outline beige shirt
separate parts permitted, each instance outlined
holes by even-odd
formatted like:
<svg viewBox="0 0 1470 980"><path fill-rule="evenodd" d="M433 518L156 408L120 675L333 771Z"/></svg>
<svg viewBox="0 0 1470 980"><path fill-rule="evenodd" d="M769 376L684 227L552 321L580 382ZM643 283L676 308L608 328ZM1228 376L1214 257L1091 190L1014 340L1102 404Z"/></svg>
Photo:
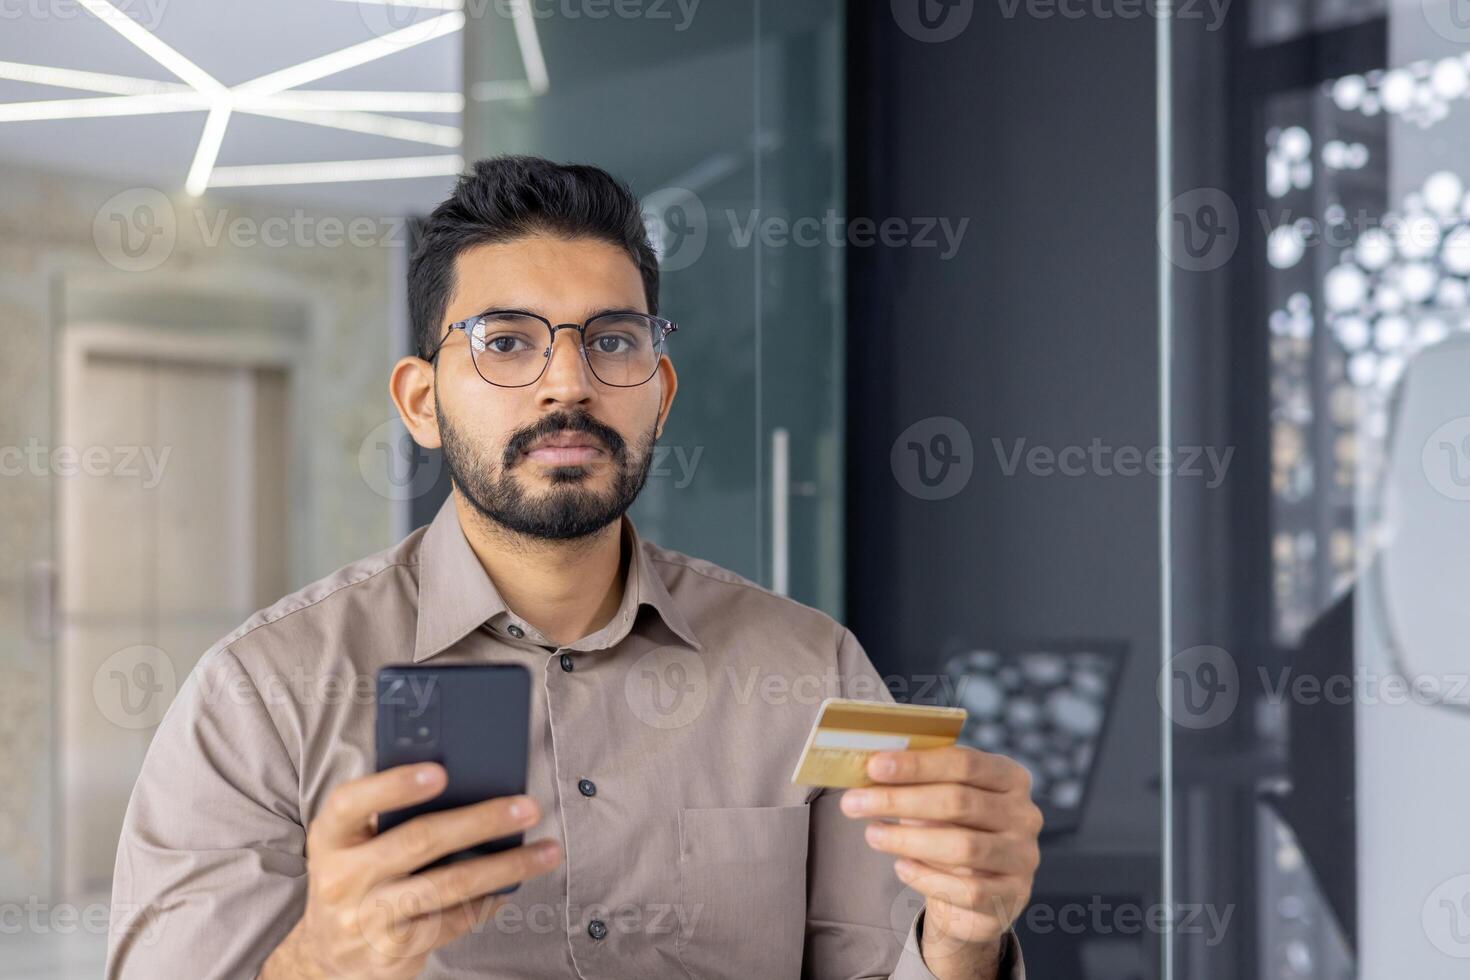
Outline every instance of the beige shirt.
<svg viewBox="0 0 1470 980"><path fill-rule="evenodd" d="M542 805L543 819L525 837L558 839L566 859L555 871L523 883L484 926L434 952L423 975L432 978L786 978L931 977L915 941L923 900L895 878L890 857L866 846L862 822L839 812L839 792L792 785L790 775L824 696L893 700L854 635L824 613L772 593L718 566L641 541L627 518L622 527L631 558L620 609L603 629L560 648L507 608L464 537L451 501L431 524L380 555L356 562L257 613L208 651L190 675L156 732L128 808L117 856L107 978L251 978L303 913L306 887L305 830L333 786L374 770L375 671L388 663L514 663L528 667L533 683L527 791ZM1023 980L1014 934L1008 935L1002 978Z"/></svg>

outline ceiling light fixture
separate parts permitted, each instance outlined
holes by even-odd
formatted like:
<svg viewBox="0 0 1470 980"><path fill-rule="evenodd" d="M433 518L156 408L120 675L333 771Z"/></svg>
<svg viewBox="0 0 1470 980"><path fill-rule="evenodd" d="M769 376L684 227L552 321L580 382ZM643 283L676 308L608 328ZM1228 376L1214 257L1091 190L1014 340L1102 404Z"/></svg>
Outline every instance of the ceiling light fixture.
<svg viewBox="0 0 1470 980"><path fill-rule="evenodd" d="M122 11L105 0L77 0L83 7L173 74L199 92L207 94L220 94L227 90L225 86L187 58L169 46Z"/></svg>
<svg viewBox="0 0 1470 980"><path fill-rule="evenodd" d="M464 159L457 155L403 158L219 167L215 169L210 182L210 187L232 187L366 181L451 176L461 173L464 166Z"/></svg>
<svg viewBox="0 0 1470 980"><path fill-rule="evenodd" d="M133 95L162 94L194 91L189 86L175 82L165 82L94 72L33 65L0 60L0 79L13 80L60 88L66 88L102 94Z"/></svg>
<svg viewBox="0 0 1470 980"><path fill-rule="evenodd" d="M0 122L33 121L143 115L203 110L209 108L209 99L187 88L182 94L111 96L96 98L62 99L0 104Z"/></svg>
<svg viewBox="0 0 1470 980"><path fill-rule="evenodd" d="M463 0L342 0L342 2L356 3L362 5L374 5L413 8L445 10L462 10L464 5Z"/></svg>
<svg viewBox="0 0 1470 980"><path fill-rule="evenodd" d="M260 116L334 128L342 130L445 147L458 147L462 142L462 132L458 127L359 111L334 110L269 102L261 104L239 105L238 111Z"/></svg>
<svg viewBox="0 0 1470 980"><path fill-rule="evenodd" d="M350 180L374 180L453 175L463 170L460 156L411 157L326 163L215 167L231 116L236 112L445 147L461 146L463 134L458 127L383 114L390 112L459 114L466 100L457 92L300 90L296 87L462 30L465 23L464 0L342 0L349 2L447 11L442 15L228 88L107 0L76 0L85 9L179 79L180 83L0 60L0 78L94 93L104 97L0 103L0 122L78 119L200 111L208 113L186 181L186 192L197 197L209 187L272 183L311 183ZM541 94L549 90L549 78L530 4L516 1L513 8L515 30L527 80L476 83L474 98L505 98Z"/></svg>
<svg viewBox="0 0 1470 980"><path fill-rule="evenodd" d="M457 114L463 111L465 102L463 94L456 92L314 90L290 90L284 93L258 97L269 105L287 105L293 108L331 110L354 110L374 112L400 112Z"/></svg>
<svg viewBox="0 0 1470 980"><path fill-rule="evenodd" d="M540 42L534 14L529 3L524 0L514 3L513 12L513 21L527 81L533 94L544 94L549 90L550 82L543 51Z"/></svg>
<svg viewBox="0 0 1470 980"><path fill-rule="evenodd" d="M462 13L454 12L392 32L326 55L244 82L233 89L238 95L255 95L277 93L400 52L461 29L466 21Z"/></svg>
<svg viewBox="0 0 1470 980"><path fill-rule="evenodd" d="M210 176L216 162L232 110L227 102L219 101L211 107L194 159L186 179L185 189L188 194L195 197L202 196L209 185Z"/></svg>
<svg viewBox="0 0 1470 980"><path fill-rule="evenodd" d="M297 108L305 110L353 110L375 112L406 112L456 114L462 112L465 100L459 92L340 90L312 89L235 99L237 111L249 111L244 106L274 108ZM100 94L123 95L198 95L190 86L180 83L6 61L0 61L0 79L17 81ZM208 100L198 97L200 109L208 108ZM35 104L61 104L62 100L46 100ZM31 103L0 103L0 107Z"/></svg>

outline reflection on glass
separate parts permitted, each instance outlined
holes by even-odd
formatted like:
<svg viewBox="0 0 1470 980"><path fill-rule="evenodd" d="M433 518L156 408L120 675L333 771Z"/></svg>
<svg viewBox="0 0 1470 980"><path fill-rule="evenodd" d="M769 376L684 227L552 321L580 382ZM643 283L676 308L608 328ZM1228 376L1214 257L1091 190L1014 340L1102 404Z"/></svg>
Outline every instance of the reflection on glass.
<svg viewBox="0 0 1470 980"><path fill-rule="evenodd" d="M1271 553L1276 641L1289 649L1350 582L1354 567L1353 496L1358 464L1358 389L1392 380L1409 337L1404 308L1428 296L1422 270L1401 268L1428 237L1420 223L1398 221L1385 210L1388 130L1382 116L1362 112L1363 102L1376 92L1377 74L1368 73L1373 82L1355 75L1369 94L1336 80L1310 90L1281 93L1267 101L1264 163L1268 198L1263 219L1272 229L1266 236L1268 329L1271 370Z"/></svg>
<svg viewBox="0 0 1470 980"><path fill-rule="evenodd" d="M1306 33L1358 23L1384 13L1387 5L1384 0L1262 0L1249 6L1251 40L1259 45L1286 41Z"/></svg>
<svg viewBox="0 0 1470 980"><path fill-rule="evenodd" d="M785 4L758 2L696 5L655 15L652 7L610 8L602 18L565 16L553 4L492 6L466 24L466 156L521 153L599 165L627 182L639 197L660 268L660 314L680 324L669 350L681 383L646 486L630 513L647 539L715 562L840 617L842 612L842 265L839 245L771 235L772 229L840 213L842 206L842 6L833 0Z"/></svg>
<svg viewBox="0 0 1470 980"><path fill-rule="evenodd" d="M1099 644L1082 647L1060 645L1020 651L972 650L951 656L942 667L953 693L952 703L967 709L968 717L960 738L961 743L1009 756L1027 768L1032 777L1032 795L1046 818L1046 834L1054 835L1075 829L1079 821L1122 664L1122 646L1115 644Z"/></svg>
<svg viewBox="0 0 1470 980"><path fill-rule="evenodd" d="M1243 677L1242 712L1220 729L1173 740L1187 764L1175 768L1180 840L1173 879L1186 899L1242 902L1251 923L1222 957L1185 940L1173 975L1360 978L1458 975L1470 943L1470 864L1462 834L1435 814L1463 807L1461 768L1428 761L1470 733L1470 700L1451 686L1467 669L1462 640L1470 629L1470 605L1463 602L1470 567L1457 543L1469 530L1453 501L1470 498L1470 234L1465 148L1470 145L1470 60L1421 17L1405 17L1389 35L1401 49L1417 26L1426 58L1390 57L1386 65L1262 94L1252 121L1252 221L1259 249L1249 278L1261 304L1248 329L1266 349L1268 535L1248 547L1269 549L1269 628L1256 644L1255 618L1230 624ZM1321 11L1297 7L1302 29L1319 29ZM1235 875L1228 858L1251 852L1250 872ZM1292 689L1301 679L1344 683L1338 688ZM1231 398L1251 398L1249 384L1232 389Z"/></svg>

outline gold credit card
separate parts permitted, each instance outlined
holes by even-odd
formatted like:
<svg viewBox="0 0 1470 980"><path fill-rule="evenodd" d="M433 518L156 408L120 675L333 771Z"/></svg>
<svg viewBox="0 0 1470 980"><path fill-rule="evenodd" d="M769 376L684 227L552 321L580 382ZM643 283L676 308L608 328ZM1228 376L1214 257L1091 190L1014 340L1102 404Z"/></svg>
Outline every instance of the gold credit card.
<svg viewBox="0 0 1470 980"><path fill-rule="evenodd" d="M828 698L823 702L791 779L794 784L842 788L872 785L866 770L867 760L877 752L944 747L956 743L968 713L962 708Z"/></svg>

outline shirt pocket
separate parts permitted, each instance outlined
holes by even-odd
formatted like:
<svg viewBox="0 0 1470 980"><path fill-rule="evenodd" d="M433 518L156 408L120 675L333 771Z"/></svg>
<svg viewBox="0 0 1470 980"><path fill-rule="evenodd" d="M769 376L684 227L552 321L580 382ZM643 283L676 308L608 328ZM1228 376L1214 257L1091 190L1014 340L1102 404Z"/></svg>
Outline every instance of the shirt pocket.
<svg viewBox="0 0 1470 980"><path fill-rule="evenodd" d="M682 809L679 815L680 922L684 923L675 948L685 969L695 978L797 978L801 972L806 916L806 870L809 806Z"/></svg>

